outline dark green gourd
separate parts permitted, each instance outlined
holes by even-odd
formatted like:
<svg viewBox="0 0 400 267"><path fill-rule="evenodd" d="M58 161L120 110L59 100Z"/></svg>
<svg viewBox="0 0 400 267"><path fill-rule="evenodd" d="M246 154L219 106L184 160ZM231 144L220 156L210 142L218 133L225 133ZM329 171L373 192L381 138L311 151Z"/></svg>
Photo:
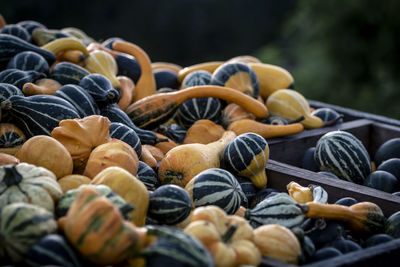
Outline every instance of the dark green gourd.
<svg viewBox="0 0 400 267"><path fill-rule="evenodd" d="M1 104L1 103L9 98L14 95L24 96L23 92L18 88L15 86L11 84L5 83L0 83L0 106ZM2 122L6 122L9 121L10 117L7 110L1 110L1 120Z"/></svg>
<svg viewBox="0 0 400 267"><path fill-rule="evenodd" d="M142 129L134 125L134 124L125 112L121 110L117 104L110 104L101 109L101 115L106 117L112 122L116 122L124 124L133 129L136 133L140 139L142 144L146 144L153 145L159 142L160 141L159 139L153 131L147 130Z"/></svg>
<svg viewBox="0 0 400 267"><path fill-rule="evenodd" d="M142 147L141 141L135 131L131 128L123 123L111 122L109 131L110 133L110 137L113 138L120 140L130 145L134 150L139 158L141 157Z"/></svg>
<svg viewBox="0 0 400 267"><path fill-rule="evenodd" d="M101 108L109 104L117 103L120 97L119 91L114 88L111 83L110 80L103 75L99 74L89 74L82 78L79 85L87 91L93 98L100 108Z"/></svg>
<svg viewBox="0 0 400 267"><path fill-rule="evenodd" d="M33 70L48 75L49 73L49 66L47 62L44 57L39 54L35 52L29 51L25 51L15 55L8 63L7 68L10 69L17 69L25 71Z"/></svg>
<svg viewBox="0 0 400 267"><path fill-rule="evenodd" d="M12 35L21 39L27 42L30 42L31 40L31 35L24 27L14 24L9 24L0 29L0 34L7 34Z"/></svg>
<svg viewBox="0 0 400 267"><path fill-rule="evenodd" d="M53 95L61 98L67 101L73 105L76 109L80 117L83 118L87 116L95 115L99 115L100 111L98 106L91 95L88 92L78 85L74 84L67 84L60 87Z"/></svg>
<svg viewBox="0 0 400 267"><path fill-rule="evenodd" d="M74 106L65 100L56 96L50 95L34 95L29 97L17 96L12 96L1 103L1 109L8 111L14 123L26 134L27 138L37 135L50 135L52 130L59 125L60 120L69 119L80 118L78 113Z"/></svg>
<svg viewBox="0 0 400 267"><path fill-rule="evenodd" d="M41 78L43 78L47 76L43 73L38 72L33 70L29 70L25 71L17 69L7 69L0 72L0 83L6 83L14 85L17 87L22 90L23 87L25 83L31 82L32 83Z"/></svg>
<svg viewBox="0 0 400 267"><path fill-rule="evenodd" d="M118 68L117 76L125 76L130 78L136 84L139 79L141 75L141 70L140 66L134 57L131 56L127 54L121 53L122 54L118 54L115 58Z"/></svg>
<svg viewBox="0 0 400 267"><path fill-rule="evenodd" d="M34 30L39 28L46 29L47 27L41 23L37 21L31 20L23 20L18 22L17 25L21 26L26 29L29 33L31 36Z"/></svg>
<svg viewBox="0 0 400 267"><path fill-rule="evenodd" d="M12 35L6 34L0 34L0 61L7 61L17 54L24 51L31 51L36 52L44 57L48 61L49 65L53 63L56 59L55 55L52 52L42 49L39 47Z"/></svg>
<svg viewBox="0 0 400 267"><path fill-rule="evenodd" d="M67 84L79 84L82 78L91 73L82 67L76 64L68 62L60 62L55 65L52 69L50 76L51 78L56 80L62 84L64 85Z"/></svg>
<svg viewBox="0 0 400 267"><path fill-rule="evenodd" d="M139 180L143 182L143 183L147 188L148 190L153 191L158 187L160 186L160 182L156 173L150 166L145 163L141 161L139 161L139 165L138 170L136 176Z"/></svg>

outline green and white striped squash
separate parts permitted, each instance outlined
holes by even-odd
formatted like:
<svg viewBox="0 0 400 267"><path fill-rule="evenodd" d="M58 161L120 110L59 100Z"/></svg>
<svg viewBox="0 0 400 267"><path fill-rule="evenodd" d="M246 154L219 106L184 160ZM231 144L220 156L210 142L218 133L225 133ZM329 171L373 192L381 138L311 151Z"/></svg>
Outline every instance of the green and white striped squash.
<svg viewBox="0 0 400 267"><path fill-rule="evenodd" d="M53 95L61 98L67 101L75 107L81 119L87 116L95 115L99 115L100 111L98 106L92 96L88 92L78 85L72 84L68 84L60 87Z"/></svg>
<svg viewBox="0 0 400 267"><path fill-rule="evenodd" d="M120 196L112 191L111 188L106 185L87 185L85 184L75 189L69 190L61 197L57 204L56 209L56 215L59 217L67 216L66 215L69 209L76 196L84 187L93 186L101 195L106 197L116 208L118 208L121 213L126 220L131 220L131 212L135 209L132 205L128 203Z"/></svg>
<svg viewBox="0 0 400 267"><path fill-rule="evenodd" d="M84 68L76 64L68 62L60 62L55 65L52 69L50 74L50 78L56 80L63 85L70 84L79 84L81 80L82 79L86 76L90 74L91 73Z"/></svg>
<svg viewBox="0 0 400 267"><path fill-rule="evenodd" d="M185 187L186 190L192 198L194 207L213 205L220 207L228 214L234 214L240 207L243 203L247 203L247 199L239 183L234 175L224 169L216 168L213 168L202 171L193 178L190 181Z"/></svg>
<svg viewBox="0 0 400 267"><path fill-rule="evenodd" d="M110 137L113 138L120 140L130 145L136 153L139 159L141 157L142 147L141 141L136 133L133 129L122 123L111 122L109 130Z"/></svg>
<svg viewBox="0 0 400 267"><path fill-rule="evenodd" d="M52 213L45 209L39 206L27 203L14 203L4 206L0 211L0 234L1 238L0 247L0 258L5 258L9 257L14 262L20 262L25 258L26 254L33 244L40 240L43 236L57 232L57 223L54 218Z"/></svg>
<svg viewBox="0 0 400 267"><path fill-rule="evenodd" d="M170 184L166 184L159 187L150 194L149 201L149 205L148 209L147 216L155 220L161 224L173 225L181 222L185 220L189 215L192 209L192 201L188 193L182 188L178 186Z"/></svg>
<svg viewBox="0 0 400 267"><path fill-rule="evenodd" d="M370 157L366 149L360 140L351 133L337 130L338 131L332 131L324 135L318 140L314 154L315 160L319 164L322 171L327 171L333 173L341 179L360 184L362 184L364 180L372 171L371 166Z"/></svg>
<svg viewBox="0 0 400 267"><path fill-rule="evenodd" d="M12 122L16 124L25 134L29 138L36 135L46 135L50 136L53 129L58 126L61 120L69 119L80 118L76 108L64 99L51 95L34 95L29 97L13 96L2 102L2 109L7 110L12 118Z"/></svg>
<svg viewBox="0 0 400 267"><path fill-rule="evenodd" d="M32 83L39 79L44 78L45 74L37 72L38 71L32 70L27 70L27 71L16 69L6 69L0 72L0 83L6 83L11 84L17 87L22 90L23 87L25 83L32 82Z"/></svg>
<svg viewBox="0 0 400 267"><path fill-rule="evenodd" d="M176 227L168 226L149 225L145 226L147 230L147 235L156 237L156 241L154 242L148 247L135 254L135 256L140 257L144 256L146 260L146 267L171 266L180 266L203 267L211 267L215 266L213 258L209 252L200 241Z"/></svg>
<svg viewBox="0 0 400 267"><path fill-rule="evenodd" d="M21 39L27 42L31 42L31 34L23 27L19 25L15 24L8 24L6 25L0 29L0 34L7 34L12 35Z"/></svg>
<svg viewBox="0 0 400 267"><path fill-rule="evenodd" d="M246 209L245 217L254 228L258 227L262 225L269 224L278 224L290 228L298 226L304 221L305 217L301 208L297 204L297 202L286 193L279 193L265 199L259 203L252 209Z"/></svg>
<svg viewBox="0 0 400 267"><path fill-rule="evenodd" d="M11 203L20 202L30 203L42 207L50 212L54 212L55 204L62 196L62 190L54 173L42 167L38 167L34 165L26 163L21 163L17 165L5 165L0 167L0 209Z"/></svg>
<svg viewBox="0 0 400 267"><path fill-rule="evenodd" d="M197 120L206 119L210 120L216 123L218 123L221 117L222 111L222 107L221 102L218 98L208 97L203 98L193 98L186 101L180 105L176 113L176 119L179 124L186 128L188 128L194 124Z"/></svg>
<svg viewBox="0 0 400 267"><path fill-rule="evenodd" d="M261 136L255 133L244 133L234 138L224 149L221 159L221 166L236 175L250 179L256 187L261 188L265 187L267 183L267 178L265 168L269 158L269 147L267 141Z"/></svg>
<svg viewBox="0 0 400 267"><path fill-rule="evenodd" d="M259 95L260 91L259 85L259 81L257 76L253 69L248 65L244 63L238 62L226 62L220 66L213 72L212 76L211 85L215 85L228 87L242 92L257 99Z"/></svg>
<svg viewBox="0 0 400 267"><path fill-rule="evenodd" d="M183 89L194 86L207 85L209 85L210 84L212 79L212 75L210 72L203 70L197 70L199 71L194 71L188 74L183 80L181 85L181 89Z"/></svg>
<svg viewBox="0 0 400 267"><path fill-rule="evenodd" d="M149 190L153 191L158 187L160 186L160 181L159 181L157 173L148 165L142 161L139 160L139 164L138 169L136 176L146 187Z"/></svg>
<svg viewBox="0 0 400 267"><path fill-rule="evenodd" d="M69 244L63 236L58 234L50 234L43 237L30 248L27 254L25 262L30 266L36 267L53 265L51 266L77 267L83 266L78 259L79 257L77 253Z"/></svg>
<svg viewBox="0 0 400 267"><path fill-rule="evenodd" d="M35 52L29 51L26 51L19 53L12 58L8 63L7 68L10 69L17 69L25 71L32 70L36 71L40 73L45 73L47 76L49 73L49 66L47 62L44 57L39 54Z"/></svg>
<svg viewBox="0 0 400 267"><path fill-rule="evenodd" d="M79 85L87 91L93 98L100 108L113 103L117 103L120 98L120 92L114 88L110 80L105 76L101 74L93 73L88 75L87 75L80 80Z"/></svg>

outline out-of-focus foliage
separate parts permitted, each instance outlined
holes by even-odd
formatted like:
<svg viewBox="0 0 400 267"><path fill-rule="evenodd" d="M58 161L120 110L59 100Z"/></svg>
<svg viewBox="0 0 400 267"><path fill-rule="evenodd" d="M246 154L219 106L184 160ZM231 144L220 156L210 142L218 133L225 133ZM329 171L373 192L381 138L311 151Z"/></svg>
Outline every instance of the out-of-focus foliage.
<svg viewBox="0 0 400 267"><path fill-rule="evenodd" d="M377 0L366 1L360 0L344 0L328 1L311 0L299 2L290 19L286 21L279 40L266 46L258 51L256 55L265 62L276 64L286 67L294 76L296 89L308 98L390 117L400 119L400 55L399 51L400 45L400 1L392 0L381 1Z"/></svg>

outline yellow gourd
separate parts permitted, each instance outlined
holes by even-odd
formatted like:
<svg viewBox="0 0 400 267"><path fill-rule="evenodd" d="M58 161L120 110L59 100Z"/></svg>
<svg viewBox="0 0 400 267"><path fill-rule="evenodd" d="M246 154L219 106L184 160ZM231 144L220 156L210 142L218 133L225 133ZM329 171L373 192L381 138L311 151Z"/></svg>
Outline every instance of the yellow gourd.
<svg viewBox="0 0 400 267"><path fill-rule="evenodd" d="M121 85L119 81L116 76L118 71L118 67L116 62L114 58L108 53L104 51L100 50L96 50L91 52L87 58L86 58L84 66L89 72L101 74L108 78L112 84L114 88L120 88Z"/></svg>
<svg viewBox="0 0 400 267"><path fill-rule="evenodd" d="M266 101L266 105L271 116L276 116L281 117L289 121L297 119L301 116L304 116L304 120L300 122L306 129L313 129L320 128L324 126L324 122L318 117L311 114L310 106L304 96L298 92L290 89L279 89L273 93L268 97Z"/></svg>
<svg viewBox="0 0 400 267"><path fill-rule="evenodd" d="M214 142L205 145L197 143L180 145L168 151L160 163L158 172L160 181L165 184L169 183L176 184L183 187L196 175L202 171L211 168L218 168L220 165L220 155L227 144L235 138L236 134L231 131L225 131L221 138Z"/></svg>

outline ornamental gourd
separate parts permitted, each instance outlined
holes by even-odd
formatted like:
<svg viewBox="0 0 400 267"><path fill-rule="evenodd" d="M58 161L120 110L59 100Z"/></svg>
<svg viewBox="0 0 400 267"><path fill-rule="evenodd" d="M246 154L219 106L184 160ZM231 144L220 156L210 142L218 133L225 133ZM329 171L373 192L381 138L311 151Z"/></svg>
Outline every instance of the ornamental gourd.
<svg viewBox="0 0 400 267"><path fill-rule="evenodd" d="M26 140L25 134L15 125L11 123L0 123L0 152L6 153L11 155L15 155L22 145Z"/></svg>
<svg viewBox="0 0 400 267"><path fill-rule="evenodd" d="M42 167L38 167L27 163L21 163L17 165L5 165L0 167L0 209L9 204L16 202L24 202L34 204L42 207L51 212L54 212L54 205L59 200L62 195L62 191L58 183L57 183L55 175L50 171Z"/></svg>
<svg viewBox="0 0 400 267"><path fill-rule="evenodd" d="M80 119L63 120L58 124L60 125L52 130L51 136L63 144L72 156L74 167L74 173L80 174L83 172L90 154L94 148L110 140L109 131L110 121L105 117L98 115L93 115Z"/></svg>
<svg viewBox="0 0 400 267"><path fill-rule="evenodd" d="M232 131L226 131L220 139L207 145L195 143L193 144L186 144L180 145L168 151L160 163L158 171L160 181L164 184L171 183L184 187L193 177L202 171L211 168L218 168L220 165L220 155L227 144L237 136Z"/></svg>
<svg viewBox="0 0 400 267"><path fill-rule="evenodd" d="M184 231L192 235L201 241L205 247L209 250L214 259L216 267L228 266L251 265L258 266L261 262L261 253L252 241L254 236L252 228L245 219L234 215L228 215L221 209L215 206L197 207L193 212L190 224L185 227Z"/></svg>
<svg viewBox="0 0 400 267"><path fill-rule="evenodd" d="M135 209L131 212L132 221L135 225L139 226L143 226L145 224L146 216L149 204L149 194L147 189L145 185L138 179L130 173L124 169L120 167L108 167L96 175L92 180L91 184L97 185L102 184L106 185L110 187L112 191L121 196L126 202L131 204Z"/></svg>
<svg viewBox="0 0 400 267"><path fill-rule="evenodd" d="M94 263L99 264L107 265L120 263L128 257L129 253L133 253L138 248L141 241L141 235L137 227L130 222L124 221L122 215L118 210L106 197L101 195L97 190L92 187L84 187L76 196L66 216L59 219L58 222L59 226L69 241L79 252L84 258Z"/></svg>

